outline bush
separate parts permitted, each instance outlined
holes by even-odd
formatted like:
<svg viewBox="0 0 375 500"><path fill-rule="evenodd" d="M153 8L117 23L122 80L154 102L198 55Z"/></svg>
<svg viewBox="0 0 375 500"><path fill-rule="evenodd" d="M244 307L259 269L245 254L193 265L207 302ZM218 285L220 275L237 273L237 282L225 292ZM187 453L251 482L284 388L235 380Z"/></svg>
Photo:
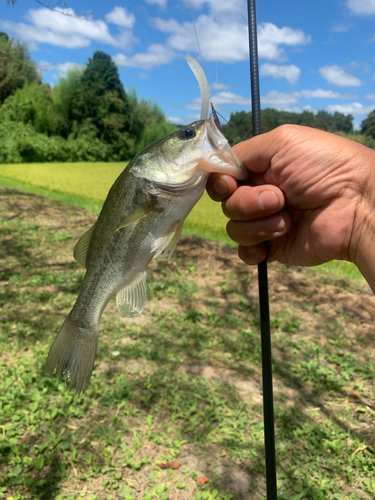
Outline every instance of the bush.
<svg viewBox="0 0 375 500"><path fill-rule="evenodd" d="M76 139L67 139L57 136L53 136L49 137L44 134L36 132L31 125L18 122L7 121L0 123L0 163L7 163L52 162L102 161L109 161L111 158L109 147L98 139L84 136Z"/></svg>

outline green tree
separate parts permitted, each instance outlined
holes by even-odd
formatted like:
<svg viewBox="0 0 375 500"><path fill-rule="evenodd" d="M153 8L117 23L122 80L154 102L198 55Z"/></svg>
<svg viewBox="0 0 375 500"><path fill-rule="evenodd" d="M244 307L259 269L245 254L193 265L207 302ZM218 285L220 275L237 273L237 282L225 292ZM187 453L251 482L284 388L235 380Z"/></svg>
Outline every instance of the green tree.
<svg viewBox="0 0 375 500"><path fill-rule="evenodd" d="M354 118L352 115L345 115L341 113L337 112L335 112L333 116L333 124L332 131L337 131L335 132L341 131L347 133L351 133L353 130L353 124L352 122Z"/></svg>
<svg viewBox="0 0 375 500"><path fill-rule="evenodd" d="M65 77L61 77L58 84L51 90L49 86L42 84L32 71L28 78L19 81L0 107L0 140L1 159L6 162L29 161L120 161L129 159L150 143L175 130L176 126L168 122L162 110L154 103L143 100L138 101L136 92L131 90L128 96L119 78L117 67L111 60L110 56L102 52L95 52L85 68L79 69L70 69ZM20 49L23 55L27 54L26 46L14 44L5 33L0 34L0 47ZM35 70L35 64L31 62L27 55L24 67Z"/></svg>
<svg viewBox="0 0 375 500"><path fill-rule="evenodd" d="M22 88L26 82L40 82L40 78L37 71L35 62L31 61L26 44L22 44L18 41L16 42L5 33L0 31L0 105L4 102L7 97L14 94L18 88Z"/></svg>
<svg viewBox="0 0 375 500"><path fill-rule="evenodd" d="M312 112L306 111L299 113L284 111L280 111L268 108L261 111L262 131L267 132L283 124L295 124L313 127L332 132L340 132L351 133L353 130L353 115L346 115L336 112L333 115L323 110L319 111L315 116ZM223 131L231 145L238 143L252 137L252 117L251 112L240 111L231 115L228 124L223 127Z"/></svg>
<svg viewBox="0 0 375 500"><path fill-rule="evenodd" d="M297 123L304 126L314 127L315 117L315 116L313 113L306 110L304 110L301 114L300 123Z"/></svg>
<svg viewBox="0 0 375 500"><path fill-rule="evenodd" d="M97 96L102 96L109 91L115 91L120 99L124 102L126 101L126 93L119 77L117 66L111 59L109 55L101 51L96 51L93 56L89 61L81 77L83 87L87 90L94 89Z"/></svg>
<svg viewBox="0 0 375 500"><path fill-rule="evenodd" d="M361 132L366 135L375 139L375 110L374 110L369 113L369 114L366 119L363 120L361 126Z"/></svg>
<svg viewBox="0 0 375 500"><path fill-rule="evenodd" d="M60 77L57 85L55 85L52 91L53 96L54 108L56 117L55 120L55 133L65 138L67 138L82 120L81 112L77 112L76 104L82 97L83 91L81 81L82 69L76 68L69 68L65 77ZM94 134L96 135L96 128Z"/></svg>
<svg viewBox="0 0 375 500"><path fill-rule="evenodd" d="M108 126L113 130L116 128L118 132L123 131L126 125L127 99L125 91L119 77L117 67L109 55L100 51L96 51L84 70L81 76L81 82L80 95L76 103L76 113L78 122L88 119L98 129L98 137L107 131ZM121 116L114 117L114 113Z"/></svg>
<svg viewBox="0 0 375 500"><path fill-rule="evenodd" d="M315 118L315 127L324 130L334 132L342 131L347 133L351 133L353 129L353 125L352 123L353 119L353 115L345 115L341 113L335 112L333 115L321 109L317 114Z"/></svg>
<svg viewBox="0 0 375 500"><path fill-rule="evenodd" d="M223 126L223 131L229 142L232 146L237 143L252 137L253 133L252 116L251 112L240 111L230 115L229 122Z"/></svg>
<svg viewBox="0 0 375 500"><path fill-rule="evenodd" d="M14 121L32 125L37 132L43 133L49 135L53 134L55 129L55 115L53 103L52 93L48 85L40 84L36 82L26 82L22 88L16 90L15 94L7 98L0 109L0 121Z"/></svg>

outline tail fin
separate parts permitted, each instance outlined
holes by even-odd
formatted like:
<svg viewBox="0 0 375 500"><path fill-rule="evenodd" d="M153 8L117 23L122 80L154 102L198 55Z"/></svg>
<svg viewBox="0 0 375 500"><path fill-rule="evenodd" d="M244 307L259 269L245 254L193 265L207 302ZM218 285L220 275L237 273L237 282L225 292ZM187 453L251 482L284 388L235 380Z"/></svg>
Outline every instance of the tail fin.
<svg viewBox="0 0 375 500"><path fill-rule="evenodd" d="M94 364L97 347L99 324L89 328L84 328L75 326L68 315L63 324L49 352L44 373L48 375L52 374L56 367L56 376L64 376L70 387L76 385L76 393L79 394L85 392L89 384Z"/></svg>

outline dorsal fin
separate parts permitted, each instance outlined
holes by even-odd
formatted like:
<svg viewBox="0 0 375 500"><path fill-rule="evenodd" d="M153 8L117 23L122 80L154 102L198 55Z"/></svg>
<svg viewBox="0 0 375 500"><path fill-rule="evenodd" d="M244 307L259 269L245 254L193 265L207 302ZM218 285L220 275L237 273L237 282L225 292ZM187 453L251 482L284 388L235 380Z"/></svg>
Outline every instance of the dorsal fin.
<svg viewBox="0 0 375 500"><path fill-rule="evenodd" d="M96 223L87 231L86 231L78 241L74 248L73 255L75 260L82 266L86 269L86 261L87 253L91 238L95 228Z"/></svg>

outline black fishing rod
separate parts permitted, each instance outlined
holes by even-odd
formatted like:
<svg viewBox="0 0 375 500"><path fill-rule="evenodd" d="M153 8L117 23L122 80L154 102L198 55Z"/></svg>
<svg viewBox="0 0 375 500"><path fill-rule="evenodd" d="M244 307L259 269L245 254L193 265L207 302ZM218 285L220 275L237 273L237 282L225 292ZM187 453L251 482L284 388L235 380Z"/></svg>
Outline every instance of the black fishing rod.
<svg viewBox="0 0 375 500"><path fill-rule="evenodd" d="M258 280L260 312L262 358L263 400L263 408L265 451L266 478L267 500L277 500L277 494L276 465L275 452L274 419L272 371L271 342L268 286L267 257L258 266ZM253 136L262 134L261 125L261 119L259 74L257 32L256 9L255 0L248 0L248 21L249 31L250 65L252 108Z"/></svg>

